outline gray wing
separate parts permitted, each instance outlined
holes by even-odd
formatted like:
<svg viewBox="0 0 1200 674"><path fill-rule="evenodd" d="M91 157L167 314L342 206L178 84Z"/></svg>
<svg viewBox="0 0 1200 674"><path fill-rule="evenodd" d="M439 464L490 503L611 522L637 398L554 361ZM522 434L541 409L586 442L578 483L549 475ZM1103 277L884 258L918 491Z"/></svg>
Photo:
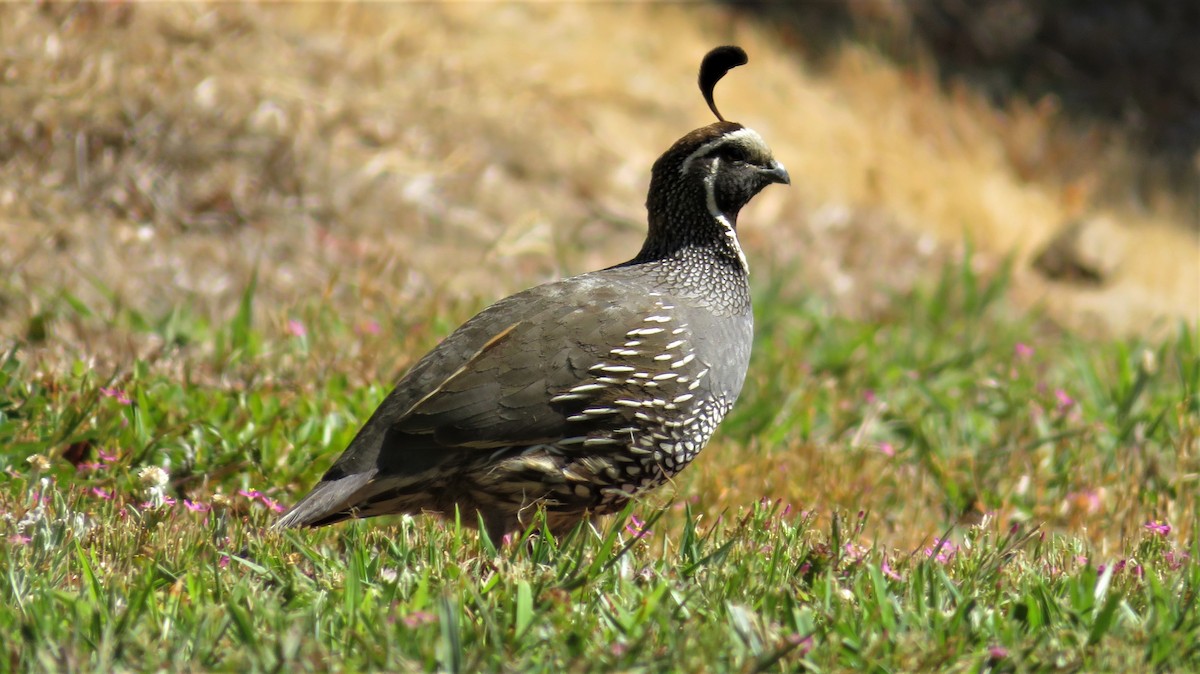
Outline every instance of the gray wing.
<svg viewBox="0 0 1200 674"><path fill-rule="evenodd" d="M638 369L625 363L645 354L646 367L653 363L652 356L672 340L671 330L659 329L641 338L647 348L621 349L645 318L661 312L662 301L635 284L588 274L530 289L495 303L463 325L409 370L314 489L277 524L281 527L337 521L359 499L372 492L370 483L425 474L464 452L491 452L498 448L536 445L591 432L596 425L620 423L621 419L600 417L580 422L580 412L589 405L602 405L623 395L621 386L599 387L585 394L570 392L605 373L599 366Z"/></svg>

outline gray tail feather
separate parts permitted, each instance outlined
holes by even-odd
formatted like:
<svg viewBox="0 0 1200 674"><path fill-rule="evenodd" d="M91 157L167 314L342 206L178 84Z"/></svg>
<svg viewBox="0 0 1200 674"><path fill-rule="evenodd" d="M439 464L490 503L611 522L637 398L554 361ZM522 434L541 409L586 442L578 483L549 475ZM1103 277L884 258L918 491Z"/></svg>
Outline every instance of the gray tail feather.
<svg viewBox="0 0 1200 674"><path fill-rule="evenodd" d="M334 523L354 516L352 510L357 500L355 496L373 477L374 471L347 476L329 481L323 480L308 494L271 526L275 529L284 529L305 526L316 527Z"/></svg>

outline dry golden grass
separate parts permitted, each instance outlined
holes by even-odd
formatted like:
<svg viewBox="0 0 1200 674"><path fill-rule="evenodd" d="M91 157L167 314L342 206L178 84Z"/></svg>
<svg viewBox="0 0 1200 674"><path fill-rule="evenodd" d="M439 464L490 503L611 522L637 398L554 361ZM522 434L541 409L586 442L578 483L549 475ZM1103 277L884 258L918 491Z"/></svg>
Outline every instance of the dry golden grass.
<svg viewBox="0 0 1200 674"><path fill-rule="evenodd" d="M692 84L697 57L716 42L744 44L753 62L723 83L719 97L726 114L760 130L793 173L795 187L764 194L747 214L743 237L754 258L795 270L794 289L826 295L844 312L868 312L929 267L929 259L969 238L993 260L1013 250L1018 260L1017 298L1044 304L1065 322L1119 332L1141 331L1161 317L1196 317L1200 307L1200 251L1194 236L1167 222L1170 204L1155 212L1113 214L1128 234L1116 278L1101 290L1045 283L1025 263L1063 223L1090 209L1089 186L1104 182L1080 166L1130 166L1095 156L1124 152L1087 145L1088 133L1069 131L1051 104L1014 104L998 112L966 90L939 91L931 72L909 72L851 45L820 75L811 73L763 26L725 9L698 6L486 5L375 6L74 5L14 6L3 8L0 198L1 333L21 336L35 317L44 316L53 330L41 353L57 363L79 351L118 362L157 346L61 310L64 291L89 306L130 307L154 317L181 303L202 316L227 316L255 266L271 321L307 298L324 297L350 316L400 315L416 302L477 302L553 277L621 260L638 246L649 163L683 131L709 121ZM1075 176L1069 183L1049 178L1056 170Z"/></svg>

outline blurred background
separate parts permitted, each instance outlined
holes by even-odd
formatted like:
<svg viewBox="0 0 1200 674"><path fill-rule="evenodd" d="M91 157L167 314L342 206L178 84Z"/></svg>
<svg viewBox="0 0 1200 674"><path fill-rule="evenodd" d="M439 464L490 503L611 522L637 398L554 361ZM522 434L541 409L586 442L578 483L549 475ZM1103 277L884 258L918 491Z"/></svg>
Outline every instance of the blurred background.
<svg viewBox="0 0 1200 674"><path fill-rule="evenodd" d="M739 43L751 58L718 86L717 101L726 117L757 129L793 175L792 188L767 190L743 213L740 230L756 282L810 295L833 312L868 318L949 260L963 258L985 275L1012 263L1011 302L1084 334L1149 335L1200 319L1200 36L1200 4L1173 1L851 0L807 3L261 5L50 3L0 7L0 347L25 341L28 358L50 370L85 355L94 363L123 363L196 340L187 327L227 320L254 279L257 319L286 331L290 317L320 303L366 334L401 335L419 306L479 305L539 282L631 258L644 234L644 197L653 160L683 133L713 121L694 83L699 60L713 45Z"/></svg>

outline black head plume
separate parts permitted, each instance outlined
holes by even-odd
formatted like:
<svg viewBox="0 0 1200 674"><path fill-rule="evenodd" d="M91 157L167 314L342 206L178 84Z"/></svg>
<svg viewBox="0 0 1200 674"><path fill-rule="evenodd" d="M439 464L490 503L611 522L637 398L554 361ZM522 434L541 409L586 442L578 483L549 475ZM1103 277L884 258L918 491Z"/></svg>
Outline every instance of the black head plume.
<svg viewBox="0 0 1200 674"><path fill-rule="evenodd" d="M729 45L714 48L706 54L701 63L698 80L700 89L708 105L717 118L722 122L726 121L716 107L713 97L713 90L718 81L731 69L747 63L749 58L741 47Z"/></svg>

